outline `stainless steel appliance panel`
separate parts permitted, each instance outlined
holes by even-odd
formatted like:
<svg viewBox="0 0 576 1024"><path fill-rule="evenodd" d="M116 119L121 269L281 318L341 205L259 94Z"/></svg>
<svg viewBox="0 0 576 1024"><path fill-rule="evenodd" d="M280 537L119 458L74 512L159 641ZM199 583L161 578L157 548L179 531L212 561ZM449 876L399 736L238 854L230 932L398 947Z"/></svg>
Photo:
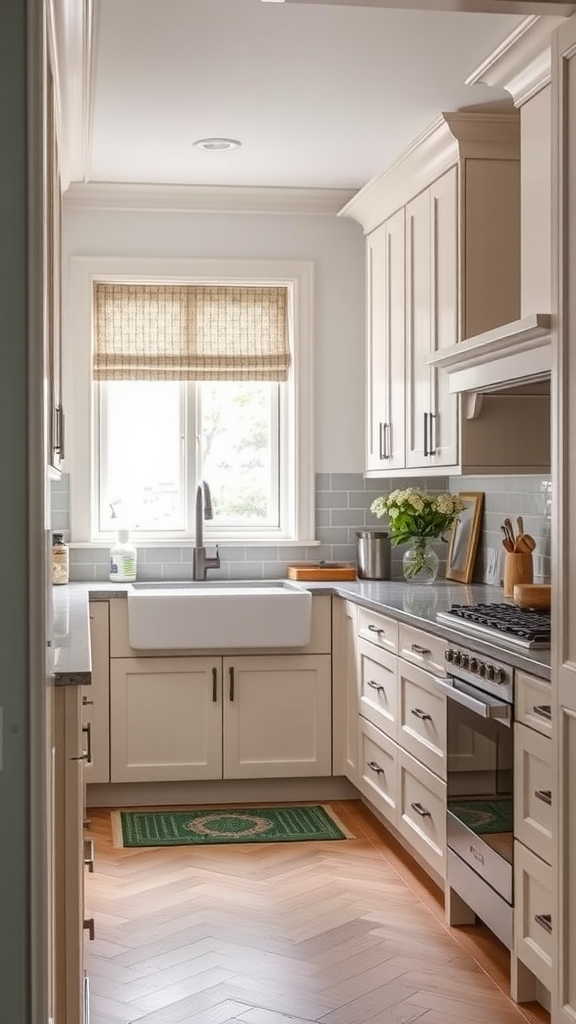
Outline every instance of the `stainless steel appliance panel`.
<svg viewBox="0 0 576 1024"><path fill-rule="evenodd" d="M513 908L485 882L463 861L452 851L447 849L446 878L448 885L464 898L466 903L510 951L513 946Z"/></svg>
<svg viewBox="0 0 576 1024"><path fill-rule="evenodd" d="M485 882L505 899L508 904L513 905L513 865L504 855L489 844L492 837L485 837L471 831L464 823L451 812L448 804L447 819L447 845L451 849L477 873L481 875ZM512 858L512 834L503 841L507 845L506 853ZM461 894L468 904L469 902L467 895Z"/></svg>

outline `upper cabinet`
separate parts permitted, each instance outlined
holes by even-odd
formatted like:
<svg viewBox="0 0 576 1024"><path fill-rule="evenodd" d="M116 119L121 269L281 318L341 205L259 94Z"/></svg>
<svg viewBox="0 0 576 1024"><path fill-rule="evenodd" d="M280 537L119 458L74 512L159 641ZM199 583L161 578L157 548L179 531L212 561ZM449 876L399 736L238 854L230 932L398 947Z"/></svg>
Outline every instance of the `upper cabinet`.
<svg viewBox="0 0 576 1024"><path fill-rule="evenodd" d="M463 400L449 391L449 379L444 370L429 365L428 358L467 338L520 317L520 148L518 114L456 113L442 115L386 172L367 184L340 212L361 222L367 240L367 475L377 477L467 473L538 472L549 470L549 396L515 393L483 396L482 402Z"/></svg>
<svg viewBox="0 0 576 1024"><path fill-rule="evenodd" d="M53 44L54 35L48 18L45 70L45 165L44 169L45 209L45 286L44 304L46 383L46 416L47 462L53 476L59 476L64 455L64 415L62 399L61 269L62 195L59 138L59 121L56 59Z"/></svg>

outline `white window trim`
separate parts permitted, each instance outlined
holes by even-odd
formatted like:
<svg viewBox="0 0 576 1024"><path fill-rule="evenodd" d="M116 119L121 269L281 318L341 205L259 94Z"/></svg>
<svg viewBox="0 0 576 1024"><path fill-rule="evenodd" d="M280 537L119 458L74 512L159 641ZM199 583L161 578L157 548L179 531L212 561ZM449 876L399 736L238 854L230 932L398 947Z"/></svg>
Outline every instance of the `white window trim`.
<svg viewBox="0 0 576 1024"><path fill-rule="evenodd" d="M313 317L313 263L309 261L186 259L72 256L69 267L70 279L65 294L70 298L63 312L64 376L64 406L67 411L67 451L63 471L70 473L71 487L70 497L71 543L92 543L91 526L93 396L91 369L92 337L92 297L93 281L102 279L145 283L161 281L183 283L245 285L284 285L292 290L294 317L291 387L287 390L294 424L294 439L286 471L295 480L295 495L292 512L286 531L281 534L267 530L227 533L222 539L235 544L310 544L314 542ZM191 535L187 534L177 541L153 540L153 546L187 542ZM209 530L214 539L218 539L217 530Z"/></svg>

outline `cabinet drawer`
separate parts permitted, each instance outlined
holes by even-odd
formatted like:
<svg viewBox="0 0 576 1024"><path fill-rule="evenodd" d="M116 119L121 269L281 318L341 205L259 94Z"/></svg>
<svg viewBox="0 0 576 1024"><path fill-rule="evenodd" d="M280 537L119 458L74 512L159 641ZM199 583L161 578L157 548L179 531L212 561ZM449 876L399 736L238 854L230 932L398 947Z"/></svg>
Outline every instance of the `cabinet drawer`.
<svg viewBox="0 0 576 1024"><path fill-rule="evenodd" d="M398 773L397 768L397 745L369 722L359 717L359 789L388 820L395 824L397 814Z"/></svg>
<svg viewBox="0 0 576 1024"><path fill-rule="evenodd" d="M397 653L398 647L398 621L365 608L359 606L358 615L358 633L360 637L373 643L379 647L392 653Z"/></svg>
<svg viewBox="0 0 576 1024"><path fill-rule="evenodd" d="M552 864L552 829L553 825L551 747L550 739L521 724L515 723L515 760L514 775L516 791L514 805L514 836L549 864Z"/></svg>
<svg viewBox="0 0 576 1024"><path fill-rule="evenodd" d="M403 750L399 748L398 753L399 763L398 828L407 841L434 870L443 878L445 872L446 820L446 784Z"/></svg>
<svg viewBox="0 0 576 1024"><path fill-rule="evenodd" d="M434 690L433 678L426 672L399 659L398 664L398 727L397 738L399 745L442 778L446 779L446 698Z"/></svg>
<svg viewBox="0 0 576 1024"><path fill-rule="evenodd" d="M515 671L515 706L516 720L547 736L551 736L552 727L551 722L551 688L550 683L521 671Z"/></svg>
<svg viewBox="0 0 576 1024"><path fill-rule="evenodd" d="M448 645L444 639L424 632L402 623L399 626L399 655L409 662L427 670L435 675L446 676L445 652Z"/></svg>
<svg viewBox="0 0 576 1024"><path fill-rule="evenodd" d="M395 655L379 649L363 640L359 640L360 694L360 713L392 739L396 739L397 727L397 659Z"/></svg>
<svg viewBox="0 0 576 1024"><path fill-rule="evenodd" d="M551 989L553 972L552 955L553 947L552 922L552 869L521 843L515 841L514 854L515 896L515 951L520 961L528 967L547 989Z"/></svg>

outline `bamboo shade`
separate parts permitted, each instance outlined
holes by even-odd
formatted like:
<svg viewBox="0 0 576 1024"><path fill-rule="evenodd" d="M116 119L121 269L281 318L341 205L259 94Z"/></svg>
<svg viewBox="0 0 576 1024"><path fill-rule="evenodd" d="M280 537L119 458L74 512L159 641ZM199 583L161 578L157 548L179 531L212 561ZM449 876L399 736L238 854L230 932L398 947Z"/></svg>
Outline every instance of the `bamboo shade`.
<svg viewBox="0 0 576 1024"><path fill-rule="evenodd" d="M95 283L94 288L94 334L93 379L98 380L250 380L283 381L287 380L290 361L287 324L287 289L283 287L246 287L175 285L154 285Z"/></svg>

